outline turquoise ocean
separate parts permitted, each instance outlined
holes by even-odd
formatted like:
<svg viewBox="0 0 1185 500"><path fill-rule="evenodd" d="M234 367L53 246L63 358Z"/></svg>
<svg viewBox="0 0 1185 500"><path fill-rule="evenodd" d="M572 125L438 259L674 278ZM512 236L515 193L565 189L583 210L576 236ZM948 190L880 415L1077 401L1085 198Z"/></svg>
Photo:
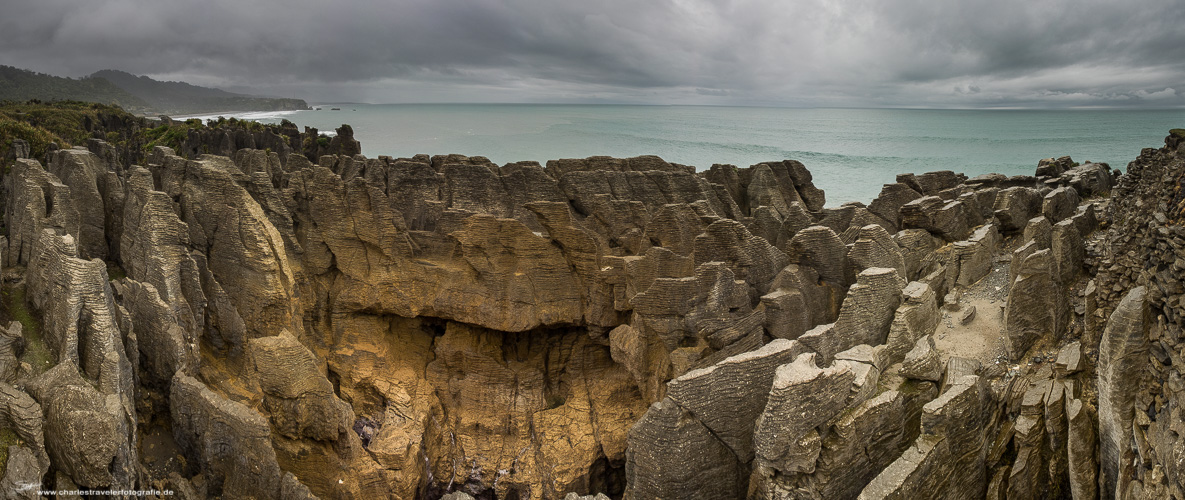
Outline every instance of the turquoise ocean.
<svg viewBox="0 0 1185 500"><path fill-rule="evenodd" d="M342 124L351 125L365 155L403 157L454 153L485 156L497 164L526 160L539 161L600 155L625 157L650 154L703 170L717 163L746 166L763 161L793 159L803 162L813 173L815 184L826 191L828 207L851 201L869 202L899 173L951 170L973 176L991 172L1032 175L1039 159L1069 155L1076 161L1105 162L1121 170L1146 147L1159 148L1171 128L1185 128L1185 110L991 110L815 109L694 106L466 104L416 104L412 105L320 104L321 110L265 113L228 113L223 115L275 123L285 119L329 133Z"/></svg>

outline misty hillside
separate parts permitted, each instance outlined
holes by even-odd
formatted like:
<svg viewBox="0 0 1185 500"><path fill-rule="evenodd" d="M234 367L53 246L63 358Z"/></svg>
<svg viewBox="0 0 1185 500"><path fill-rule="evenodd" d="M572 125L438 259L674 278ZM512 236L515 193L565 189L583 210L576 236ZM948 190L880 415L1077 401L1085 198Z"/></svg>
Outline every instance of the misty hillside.
<svg viewBox="0 0 1185 500"><path fill-rule="evenodd" d="M197 86L182 82L163 82L117 70L103 70L90 75L91 78L101 78L142 99L153 109L161 113L197 113L227 111L262 111L307 109L307 103L299 99L258 97L232 93L217 89Z"/></svg>
<svg viewBox="0 0 1185 500"><path fill-rule="evenodd" d="M0 65L0 100L23 101L34 99L49 101L74 100L118 105L130 111L146 111L149 105L144 100L103 78L87 77L76 79L56 76Z"/></svg>
<svg viewBox="0 0 1185 500"><path fill-rule="evenodd" d="M86 77L76 79L45 74L8 66L0 66L0 100L21 102L35 99L43 101L64 101L68 100L117 105L132 113L143 114L190 114L235 111L266 111L307 109L307 103L301 99L259 97L232 93L217 89L201 87L181 82L164 82L115 70L103 70Z"/></svg>

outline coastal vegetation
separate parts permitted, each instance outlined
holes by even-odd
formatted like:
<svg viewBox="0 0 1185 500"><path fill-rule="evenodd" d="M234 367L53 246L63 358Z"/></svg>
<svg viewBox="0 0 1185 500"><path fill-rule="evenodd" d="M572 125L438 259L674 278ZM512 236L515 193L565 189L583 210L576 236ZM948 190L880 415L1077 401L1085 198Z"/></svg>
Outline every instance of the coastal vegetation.
<svg viewBox="0 0 1185 500"><path fill-rule="evenodd" d="M0 100L24 101L32 99L47 101L63 101L68 100L89 102L120 106L130 109L147 109L149 105L140 98L102 78L94 77L87 77L76 79L56 76L0 65Z"/></svg>
<svg viewBox="0 0 1185 500"><path fill-rule="evenodd" d="M78 79L39 73L9 66L0 66L0 101L20 101L35 100L51 102L62 101L78 101L116 106L136 115L210 113L224 111L267 111L308 109L307 103L301 99L262 97L233 93L218 89L201 87L182 82L164 82L115 70L104 70Z"/></svg>
<svg viewBox="0 0 1185 500"><path fill-rule="evenodd" d="M43 102L35 99L25 102L0 102L0 156L8 158L13 139L22 139L28 143L30 157L41 158L50 150L51 143L63 148L83 144L92 136L99 124L109 121L137 121L136 117L117 106L81 101L65 101ZM121 135L104 132L101 138L116 145L126 141Z"/></svg>

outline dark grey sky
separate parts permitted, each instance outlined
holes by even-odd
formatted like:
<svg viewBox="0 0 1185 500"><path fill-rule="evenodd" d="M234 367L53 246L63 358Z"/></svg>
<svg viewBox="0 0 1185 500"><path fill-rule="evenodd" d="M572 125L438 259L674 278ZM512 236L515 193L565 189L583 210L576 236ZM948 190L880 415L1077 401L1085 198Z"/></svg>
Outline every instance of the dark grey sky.
<svg viewBox="0 0 1185 500"><path fill-rule="evenodd" d="M81 76L106 68L246 92L303 97L311 101L406 102L612 102L674 104L763 104L801 106L1037 107L1070 106L1181 106L1185 104L1185 9L1182 0L850 0L586 0L582 1L538 0L320 0L110 1L6 0L0 23L0 63L65 76Z"/></svg>

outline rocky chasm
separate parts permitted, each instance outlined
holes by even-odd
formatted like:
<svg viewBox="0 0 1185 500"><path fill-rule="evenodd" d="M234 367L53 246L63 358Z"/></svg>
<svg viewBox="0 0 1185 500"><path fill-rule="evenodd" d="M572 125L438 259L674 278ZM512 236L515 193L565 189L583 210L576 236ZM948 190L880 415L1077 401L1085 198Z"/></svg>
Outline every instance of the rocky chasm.
<svg viewBox="0 0 1185 500"><path fill-rule="evenodd" d="M0 243L6 312L14 321L0 331L0 437L7 448L0 487L8 498L37 498L29 483L52 489L171 489L181 498L675 499L690 498L1185 498L1181 365L1185 367L1185 138L1173 133L1161 149L1147 149L1121 174L1104 164L1042 159L1033 176L966 176L949 171L901 175L873 201L828 208L805 165L791 160L700 171L655 157L578 159L496 165L479 156L365 157L347 126L334 139L335 154L311 158L282 147L304 139L192 130L187 153L156 146L138 165L100 139L30 160L19 143L3 178L4 238Z"/></svg>

